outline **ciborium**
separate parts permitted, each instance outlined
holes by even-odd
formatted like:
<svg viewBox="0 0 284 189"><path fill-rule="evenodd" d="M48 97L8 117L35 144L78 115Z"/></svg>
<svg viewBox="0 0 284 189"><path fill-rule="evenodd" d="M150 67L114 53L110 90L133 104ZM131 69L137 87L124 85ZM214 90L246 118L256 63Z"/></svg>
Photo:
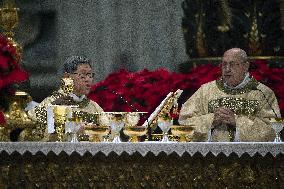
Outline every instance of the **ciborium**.
<svg viewBox="0 0 284 189"><path fill-rule="evenodd" d="M179 142L189 142L191 140L194 133L195 128L194 126L180 125L173 125L171 128L171 130L172 134L179 137Z"/></svg>
<svg viewBox="0 0 284 189"><path fill-rule="evenodd" d="M138 142L138 137L141 136L146 135L147 131L147 127L145 126L139 126L137 125L140 119L140 114L144 114L148 112L130 112L126 114L126 122L124 128L124 134L130 137L129 141L132 142Z"/></svg>

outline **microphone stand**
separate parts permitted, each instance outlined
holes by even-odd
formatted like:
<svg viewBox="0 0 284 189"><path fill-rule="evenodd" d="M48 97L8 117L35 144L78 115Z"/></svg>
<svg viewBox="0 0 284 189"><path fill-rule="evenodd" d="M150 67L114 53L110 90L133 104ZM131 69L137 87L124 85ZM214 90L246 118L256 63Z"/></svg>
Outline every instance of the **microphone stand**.
<svg viewBox="0 0 284 189"><path fill-rule="evenodd" d="M268 99L263 91L259 89L255 86L254 85L253 90L255 90L260 91L267 103L272 110L276 118L280 118L279 117L276 113L271 104L268 100Z"/></svg>

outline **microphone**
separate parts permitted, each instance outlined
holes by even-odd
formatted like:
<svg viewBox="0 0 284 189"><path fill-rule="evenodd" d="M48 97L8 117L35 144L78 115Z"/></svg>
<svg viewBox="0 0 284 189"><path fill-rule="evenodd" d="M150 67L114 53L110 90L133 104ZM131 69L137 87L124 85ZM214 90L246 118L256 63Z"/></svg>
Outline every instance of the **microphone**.
<svg viewBox="0 0 284 189"><path fill-rule="evenodd" d="M130 107L131 107L132 110L138 112L140 111L136 108L126 100L123 96L119 94L115 91L107 88L107 90L108 90L112 93L116 95L125 103Z"/></svg>
<svg viewBox="0 0 284 189"><path fill-rule="evenodd" d="M112 93L113 94L114 94L120 98L120 100L121 100L125 103L130 107L131 107L132 110L138 112L140 111L131 104L121 95L116 91L108 88L109 87L104 86L100 86L98 90L100 91L101 90L106 90Z"/></svg>
<svg viewBox="0 0 284 189"><path fill-rule="evenodd" d="M104 89L106 89L112 93L116 95L124 102L130 107L131 107L131 109L137 112L138 112L140 111L136 108L130 103L121 95L116 92L116 91L109 89L107 87ZM151 139L151 129L149 123L148 116L146 117L143 113L142 116L147 122L148 132L148 138Z"/></svg>
<svg viewBox="0 0 284 189"><path fill-rule="evenodd" d="M117 92L106 87L104 89L108 90L109 91L117 96L125 103L130 107L131 107L132 110L136 112L139 112L139 110L130 103L121 95ZM148 117L146 117L143 113L142 116L145 120L146 118L148 128L151 128L148 126L150 126L149 124Z"/></svg>
<svg viewBox="0 0 284 189"><path fill-rule="evenodd" d="M253 86L252 89L253 90L260 91L263 96L265 99L267 103L272 110L276 118L280 118L279 117L276 113L271 104L268 100L268 99L263 91L257 88L257 86Z"/></svg>

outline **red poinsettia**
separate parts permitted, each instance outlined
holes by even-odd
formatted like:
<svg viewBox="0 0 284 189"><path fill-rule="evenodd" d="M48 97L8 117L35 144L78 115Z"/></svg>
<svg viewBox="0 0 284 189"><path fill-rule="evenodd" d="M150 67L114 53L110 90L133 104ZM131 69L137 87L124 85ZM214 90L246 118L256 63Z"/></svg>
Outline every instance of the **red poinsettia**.
<svg viewBox="0 0 284 189"><path fill-rule="evenodd" d="M284 68L270 68L268 65L267 61L263 60L257 60L251 64L251 74L259 81L270 87L275 93L276 96L278 100L279 105L281 112L282 115L284 115L284 89L282 86L284 82Z"/></svg>
<svg viewBox="0 0 284 189"><path fill-rule="evenodd" d="M181 97L181 104L188 98L203 84L221 77L220 66L209 64L206 65L202 65L197 67L186 74L170 72L165 69L160 69L152 71L145 69L141 71L133 73L123 70L111 74L104 80L93 86L89 97L93 100L97 102L103 107L105 111L146 111L150 113L159 105L169 92L179 89L185 90ZM284 81L284 68L270 68L265 60L257 60L252 62L250 72L256 79L270 87L275 93L278 99L280 108L283 116L284 110L284 88L281 87Z"/></svg>
<svg viewBox="0 0 284 189"><path fill-rule="evenodd" d="M18 63L20 59L20 55L15 47L8 39L1 35L0 36L0 101L1 99L0 106L0 124L4 124L5 120L2 112L5 108L5 104L10 95L14 95L13 94L14 91L12 87L14 83L15 84L28 80L28 73L21 68Z"/></svg>
<svg viewBox="0 0 284 189"><path fill-rule="evenodd" d="M6 123L6 121L3 113L0 111L0 125L2 125Z"/></svg>
<svg viewBox="0 0 284 189"><path fill-rule="evenodd" d="M97 102L103 107L105 111L145 111L152 113L156 107L160 104L162 99L166 97L168 93L181 89L186 91L192 94L200 85L216 78L219 68L211 65L209 66L202 66L201 69L194 69L191 73L187 74L172 73L165 69L160 69L152 71L145 69L141 71L133 73L126 70L121 70L118 72L110 74L106 79L93 86L89 97L93 100ZM216 69L216 73L211 72L213 70ZM202 75L206 76L208 77L199 77Z"/></svg>

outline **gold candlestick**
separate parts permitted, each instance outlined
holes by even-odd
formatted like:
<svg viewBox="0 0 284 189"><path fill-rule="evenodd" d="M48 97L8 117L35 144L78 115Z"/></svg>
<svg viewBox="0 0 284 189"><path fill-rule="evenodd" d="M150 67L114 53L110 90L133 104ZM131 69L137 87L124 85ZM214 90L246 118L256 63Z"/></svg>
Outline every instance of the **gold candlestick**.
<svg viewBox="0 0 284 189"><path fill-rule="evenodd" d="M21 61L21 56L23 51L21 46L15 41L13 40L14 34L14 28L18 25L19 19L18 12L19 10L20 9L15 7L15 1L13 0L5 0L3 1L3 5L0 9L0 24L4 31L4 34L11 43L16 49L18 51L19 57L14 57L17 58L17 62L20 63Z"/></svg>
<svg viewBox="0 0 284 189"><path fill-rule="evenodd" d="M4 30L5 30L4 34L9 38L10 37L11 39L14 35L13 29L18 25L18 13L19 9L15 7L14 1L12 0L4 0L3 2L3 6L0 10L1 25Z"/></svg>

